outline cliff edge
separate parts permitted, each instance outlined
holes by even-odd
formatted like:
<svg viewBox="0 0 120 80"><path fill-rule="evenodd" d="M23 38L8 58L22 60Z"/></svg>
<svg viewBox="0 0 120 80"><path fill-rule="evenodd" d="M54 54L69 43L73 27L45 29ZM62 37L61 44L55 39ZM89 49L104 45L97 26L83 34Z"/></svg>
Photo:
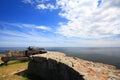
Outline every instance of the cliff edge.
<svg viewBox="0 0 120 80"><path fill-rule="evenodd" d="M114 66L106 64L94 62L81 59L75 57L71 57L67 56L63 53L59 52L48 52L44 54L39 54L32 56L31 55L31 59L28 65L28 72L29 78L37 80L120 80L120 70L117 70Z"/></svg>

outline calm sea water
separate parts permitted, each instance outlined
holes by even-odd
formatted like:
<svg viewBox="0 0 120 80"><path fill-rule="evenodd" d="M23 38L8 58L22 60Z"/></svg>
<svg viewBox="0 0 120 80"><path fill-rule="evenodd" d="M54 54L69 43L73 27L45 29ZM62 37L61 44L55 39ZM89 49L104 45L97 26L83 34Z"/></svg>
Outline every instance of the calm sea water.
<svg viewBox="0 0 120 80"><path fill-rule="evenodd" d="M120 69L120 47L116 47L112 48L114 47L108 48L109 47L102 48L104 47L100 48L96 48L96 47L89 48L75 47L46 47L45 49L49 50L50 51L57 51L66 53L67 55L76 57L87 60L91 60L92 61L105 63L113 65ZM0 53L5 53L5 50L24 50L27 48L25 47L0 47Z"/></svg>

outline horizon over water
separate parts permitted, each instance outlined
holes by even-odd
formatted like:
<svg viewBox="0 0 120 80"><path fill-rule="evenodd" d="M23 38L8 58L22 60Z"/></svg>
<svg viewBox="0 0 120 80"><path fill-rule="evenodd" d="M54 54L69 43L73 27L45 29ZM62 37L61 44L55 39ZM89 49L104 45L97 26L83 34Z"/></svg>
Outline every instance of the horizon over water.
<svg viewBox="0 0 120 80"><path fill-rule="evenodd" d="M120 69L120 47L43 47L47 50L52 51L56 51L65 53L70 56L77 57L82 59L89 60L91 61L104 63L113 65ZM26 47L0 47L0 54L3 53L5 53L6 50L25 50L28 48Z"/></svg>

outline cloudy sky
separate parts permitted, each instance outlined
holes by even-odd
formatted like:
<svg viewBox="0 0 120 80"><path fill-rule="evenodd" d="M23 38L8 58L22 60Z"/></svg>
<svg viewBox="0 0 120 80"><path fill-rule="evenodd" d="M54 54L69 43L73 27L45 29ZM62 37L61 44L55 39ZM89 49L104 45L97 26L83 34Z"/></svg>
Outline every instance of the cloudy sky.
<svg viewBox="0 0 120 80"><path fill-rule="evenodd" d="M17 47L32 46L53 47L120 47L120 0L0 0L0 47L14 47L19 46Z"/></svg>

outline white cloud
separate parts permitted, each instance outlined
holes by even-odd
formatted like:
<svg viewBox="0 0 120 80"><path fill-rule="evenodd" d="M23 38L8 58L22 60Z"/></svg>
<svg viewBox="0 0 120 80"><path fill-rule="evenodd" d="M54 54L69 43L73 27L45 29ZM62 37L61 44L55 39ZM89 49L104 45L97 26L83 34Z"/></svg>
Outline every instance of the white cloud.
<svg viewBox="0 0 120 80"><path fill-rule="evenodd" d="M103 38L112 36L116 36L116 35L120 34L120 6L118 4L119 0L104 0L101 5L101 6L98 7L98 1L96 0L57 0L57 4L61 9L62 11L58 14L62 17L68 20L69 21L65 24L60 25L60 28L58 28L57 33L58 33L65 36L69 37L73 37L90 38Z"/></svg>
<svg viewBox="0 0 120 80"><path fill-rule="evenodd" d="M40 29L45 31L49 31L53 29L49 28L51 27L38 25L33 24L29 24L19 23L10 23L4 22L0 22L0 25L4 26L2 25L10 27L12 27L10 26L14 27L12 26L21 28L26 29L24 28L33 29Z"/></svg>
<svg viewBox="0 0 120 80"><path fill-rule="evenodd" d="M57 7L51 4L47 4L47 7L50 9L57 9Z"/></svg>
<svg viewBox="0 0 120 80"><path fill-rule="evenodd" d="M46 8L48 7L43 4L39 4L38 6L37 4L37 9L48 9Z"/></svg>
<svg viewBox="0 0 120 80"><path fill-rule="evenodd" d="M32 46L45 47L54 47L55 44L51 43L46 43L48 42L44 43L42 43L38 42L40 43L34 42L30 42L24 41L26 42L19 42L21 41L17 42L9 41L10 42L2 41L4 42L0 42L0 47L25 47Z"/></svg>
<svg viewBox="0 0 120 80"><path fill-rule="evenodd" d="M60 9L62 10L58 13L59 15L60 16L68 20L67 24L66 22L65 24L64 22L59 25L57 30L56 33L60 34L67 37L74 37L85 38L90 38L99 39L104 38L104 39L109 37L113 38L112 37L120 35L120 4L119 6L120 0L56 0L56 4L53 5L52 3L48 2L45 0L32 0L35 4L36 2L37 9L56 9ZM46 2L48 3L45 3ZM101 3L98 3L99 2Z"/></svg>
<svg viewBox="0 0 120 80"><path fill-rule="evenodd" d="M5 23L4 26L5 26L3 30L2 28L0 31L1 36L0 37L0 46L8 46L6 47L11 46L31 46L29 45L36 46L40 46L45 47L43 46L47 47L45 46L54 47L66 47L70 46L79 47L96 47L94 46L99 47L107 47L111 46L113 47L118 46L118 48L120 43L119 39L118 41L113 41L107 40L109 41L99 40L92 40L88 39L84 40L86 39L74 38L66 37L52 33L53 34L49 34L49 32L45 33L40 31L39 29L46 29L44 30L48 29L49 31L49 28L44 26L38 26L34 28L33 23L31 27L30 28L30 24L24 24L24 26L20 27L22 24L20 25L16 23L13 24L13 23L7 23L7 25ZM14 30L13 31L10 27L15 28L12 26L15 26L16 24L16 28L17 27L21 29ZM36 31L36 28L40 28L38 29ZM7 27L8 25L9 27L8 29ZM1 26L1 22L0 24Z"/></svg>
<svg viewBox="0 0 120 80"><path fill-rule="evenodd" d="M47 9L51 9L52 10L57 8L53 5L51 4L45 4L47 5L43 4L39 4L35 7L38 9L44 9L42 10Z"/></svg>
<svg viewBox="0 0 120 80"><path fill-rule="evenodd" d="M8 40L14 40L12 41L17 40L22 40L25 41L23 40L30 41L47 41L51 40L41 35L37 32L30 30L32 31L29 31L26 33L18 31L6 30L0 30L0 34L4 34L9 36L4 36L2 37L1 35L1 39L7 40L10 39ZM12 39L12 38L13 38L14 39Z"/></svg>
<svg viewBox="0 0 120 80"><path fill-rule="evenodd" d="M36 7L38 8L36 9L49 9L51 10L56 9L60 9L62 10L58 13L59 15L60 16L68 20L68 22L60 25L56 32L64 36L71 37L89 38L102 38L115 36L120 34L120 15L120 4L119 6L120 0L87 0L56 0L56 4L54 5L50 3L44 4L45 3L40 3L41 0L38 2L36 0L32 0L37 3ZM43 0L42 2L46 2L47 1ZM102 3L98 3L98 1L100 2Z"/></svg>
<svg viewBox="0 0 120 80"><path fill-rule="evenodd" d="M35 2L32 0L24 0L21 2L33 4Z"/></svg>
<svg viewBox="0 0 120 80"><path fill-rule="evenodd" d="M52 30L51 29L51 28L44 26L37 26L36 28L48 31Z"/></svg>
<svg viewBox="0 0 120 80"><path fill-rule="evenodd" d="M48 2L50 0L22 0L23 3L30 4L38 4Z"/></svg>
<svg viewBox="0 0 120 80"><path fill-rule="evenodd" d="M21 2L28 4L35 4L36 8L38 9L42 9L42 10L47 9L54 10L52 9L56 9L58 8L54 5L49 3L45 4L47 2L51 0L24 0Z"/></svg>
<svg viewBox="0 0 120 80"><path fill-rule="evenodd" d="M12 23L0 22L0 25L1 27L4 26L4 28L0 30L0 35L1 33L0 38L1 38L0 41L0 46L5 45L3 46L7 45L5 46L9 45L7 46L12 45L10 46L14 45L13 46L15 45L11 43L15 43L13 42L18 43L16 46L21 46L24 42L25 44L22 46L26 45L27 42L27 44L31 45L29 44L33 45L37 45L42 44L42 45L39 46L46 46L44 45L43 44L46 44L52 41L50 37L47 35L46 34L49 33L50 33L51 28L50 28L46 26L39 26L32 24L28 24L16 23ZM46 33L45 35L43 31L48 31L50 31Z"/></svg>

